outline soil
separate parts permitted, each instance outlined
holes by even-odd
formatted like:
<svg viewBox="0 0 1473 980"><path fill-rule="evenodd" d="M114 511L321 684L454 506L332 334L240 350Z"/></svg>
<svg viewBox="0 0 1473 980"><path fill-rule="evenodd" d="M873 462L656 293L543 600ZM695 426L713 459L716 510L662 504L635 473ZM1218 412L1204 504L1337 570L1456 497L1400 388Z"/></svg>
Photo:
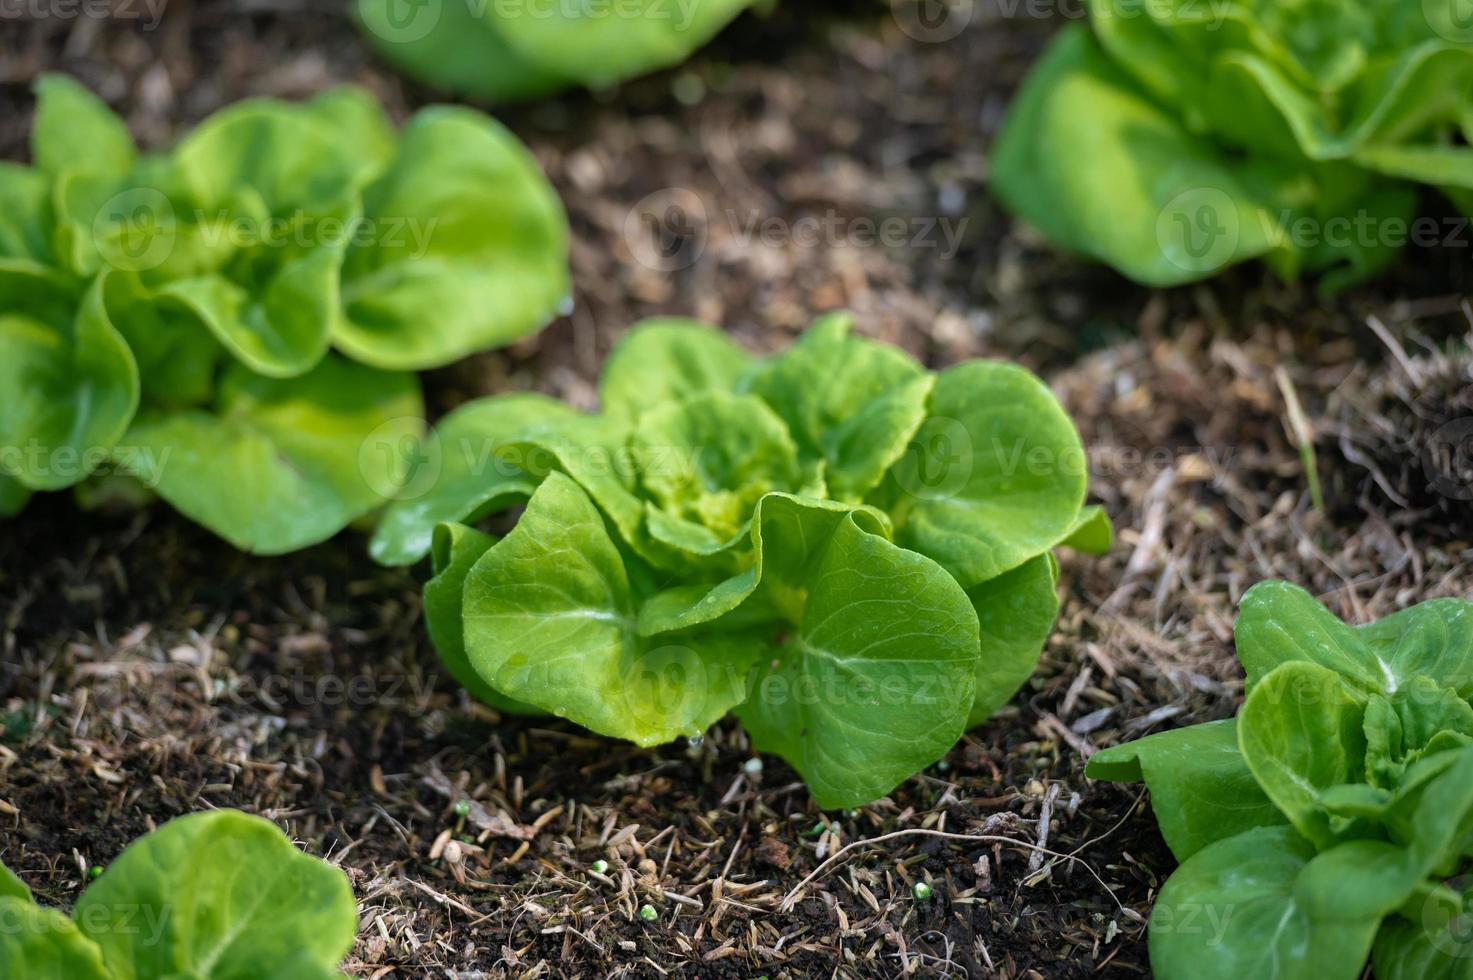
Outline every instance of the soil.
<svg viewBox="0 0 1473 980"><path fill-rule="evenodd" d="M778 759L753 772L744 733L727 721L696 743L644 750L594 737L558 721L502 718L469 700L440 669L420 623L419 570L377 569L356 531L286 560L245 557L164 508L80 516L66 496L42 499L0 533L0 855L47 903L69 906L88 876L140 833L186 811L230 805L265 815L349 873L359 899L362 930L346 969L358 977L1069 977L1149 975L1143 922L1172 863L1140 789L1086 781L1082 761L1098 748L1162 728L1229 716L1242 698L1231 633L1236 600L1262 577L1297 580L1357 622L1439 595L1473 596L1473 475L1428 450L1473 429L1469 239L1411 251L1387 278L1328 300L1250 265L1199 286L1159 293L1057 252L1002 213L986 191L987 147L1009 96L1063 15L1026 20L982 3L956 38L920 42L883 5L814 2L744 19L683 68L601 92L496 112L530 144L566 201L575 232L576 310L535 339L427 377L437 411L480 394L533 387L591 407L595 374L612 341L640 317L687 314L722 324L754 349L777 349L821 310L853 308L864 332L902 345L935 366L974 356L1012 357L1043 373L1078 421L1093 459L1094 491L1120 530L1109 557L1063 556L1064 613L1035 677L1009 708L886 799L853 812L821 813ZM401 117L436 96L399 79L356 36L341 5L293 0L173 0L155 30L123 17L0 21L0 157L24 160L32 78L45 69L74 72L120 109L143 142L159 147L218 106L249 95L304 96L340 81L368 85Z"/></svg>

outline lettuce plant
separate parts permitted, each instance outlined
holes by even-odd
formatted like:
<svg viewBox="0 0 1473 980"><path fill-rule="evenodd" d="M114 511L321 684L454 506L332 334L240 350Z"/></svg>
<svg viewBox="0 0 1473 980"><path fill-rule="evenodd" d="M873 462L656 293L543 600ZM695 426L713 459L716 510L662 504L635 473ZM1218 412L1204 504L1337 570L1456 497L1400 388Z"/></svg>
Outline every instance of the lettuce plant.
<svg viewBox="0 0 1473 980"><path fill-rule="evenodd" d="M1334 289L1367 278L1388 262L1414 233L1442 238L1436 222L1417 233L1418 184L1439 188L1473 214L1473 151L1466 144L1473 127L1473 36L1448 2L1402 3L1389 0L1219 0L1170 0L1145 4L1087 0L1091 23L1063 30L1024 84L999 135L991 167L993 187L1007 206L1065 247L1104 261L1138 282L1165 286L1201 279L1246 258L1263 257L1286 279L1304 272L1325 273L1323 288Z"/></svg>
<svg viewBox="0 0 1473 980"><path fill-rule="evenodd" d="M653 321L635 328L611 354L601 382L602 413L590 416L535 394L473 401L445 418L423 453L425 479L387 510L372 545L377 559L403 565L433 554L435 574L425 590L428 630L449 668L474 694L504 709L549 712L603 734L648 746L698 734L733 710L759 748L782 755L804 776L820 804L831 807L868 803L946 753L966 727L994 714L1029 677L1057 614L1055 547L1107 548L1111 532L1100 510L1084 506L1088 470L1079 436L1060 404L1036 377L1012 365L976 360L933 374L896 349L852 335L847 315L822 319L786 352L756 359L713 328L684 321ZM524 504L514 529L501 539L467 526Z"/></svg>
<svg viewBox="0 0 1473 980"><path fill-rule="evenodd" d="M300 104L254 99L210 117L166 154L140 154L124 124L86 89L62 75L40 80L30 166L0 163L0 388L0 514L15 513L30 492L66 489L106 466L141 481L186 514L244 549L276 554L320 541L382 504L400 480L394 453L363 450L375 431L417 432L423 412L417 372L526 335L547 323L568 295L566 222L556 196L523 146L490 119L464 109L424 109L398 134L368 93L345 87Z"/></svg>
<svg viewBox="0 0 1473 980"><path fill-rule="evenodd" d="M162 980L185 977L206 980L270 977L285 980L330 980L344 977L337 965L351 948L357 929L356 905L348 879L339 869L299 851L272 822L236 811L221 810L180 817L134 842L81 894L71 916L36 904L25 884L0 865L0 976L33 980Z"/></svg>
<svg viewBox="0 0 1473 980"><path fill-rule="evenodd" d="M649 0L604 4L569 3L564 0L518 0L490 3L465 0L426 3L415 0L357 0L357 15L365 35L387 59L411 76L447 91L494 101L513 101L539 97L579 85L597 88L682 62L741 12L763 0Z"/></svg>
<svg viewBox="0 0 1473 980"><path fill-rule="evenodd" d="M1432 600L1366 626L1347 626L1298 587L1268 581L1245 595L1236 627L1237 654L1247 673L1247 699L1237 718L1158 734L1093 755L1086 770L1092 778L1146 782L1164 838L1181 864L1161 890L1149 925L1152 971L1166 980L1174 978L1358 978L1370 956L1381 979L1466 977L1472 959L1468 873L1473 852L1473 603L1456 599Z"/></svg>

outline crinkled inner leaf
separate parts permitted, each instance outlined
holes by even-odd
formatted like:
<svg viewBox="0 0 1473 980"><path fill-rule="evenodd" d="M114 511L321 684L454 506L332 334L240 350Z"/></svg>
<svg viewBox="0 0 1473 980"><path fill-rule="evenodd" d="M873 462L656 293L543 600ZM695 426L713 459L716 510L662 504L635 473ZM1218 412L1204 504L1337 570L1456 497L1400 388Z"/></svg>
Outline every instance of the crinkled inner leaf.
<svg viewBox="0 0 1473 980"><path fill-rule="evenodd" d="M466 578L464 616L466 646L473 667L495 690L601 733L649 746L701 733L746 696L748 671L765 648L759 637L737 633L690 633L675 639L641 639L636 630L638 600L623 558L588 493L563 473L551 473L539 487L514 531L479 559Z"/></svg>
<svg viewBox="0 0 1473 980"><path fill-rule="evenodd" d="M861 501L899 459L926 417L927 400L935 381L917 362L896 348L851 335L853 323L849 314L836 314L820 319L788 350L755 369L745 383L745 388L765 400L785 421L806 461L823 461L829 489L838 500Z"/></svg>
<svg viewBox="0 0 1473 980"><path fill-rule="evenodd" d="M295 257L273 251L272 246L257 246L256 255L242 257L234 268L243 282L227 274L171 282L160 289L158 298L175 315L185 315L207 328L236 358L258 373L273 378L289 378L305 374L320 362L329 348L331 324L340 317L339 275L344 246L340 243L314 249Z"/></svg>
<svg viewBox="0 0 1473 980"><path fill-rule="evenodd" d="M643 321L632 329L612 350L604 367L599 388L603 412L616 417L633 419L651 408L711 392L733 392L753 365L753 357L718 328L690 320L662 318Z"/></svg>
<svg viewBox="0 0 1473 980"><path fill-rule="evenodd" d="M683 542L691 548L718 549L747 530L758 500L770 492L799 490L802 479L795 446L783 422L757 397L711 392L656 407L639 418L631 444L642 490L654 515L668 517L667 527L685 525Z"/></svg>
<svg viewBox="0 0 1473 980"><path fill-rule="evenodd" d="M132 351L138 366L142 398L145 404L181 407L205 404L212 398L222 347L212 334L192 318L158 301L134 273L117 272L107 276L104 285L104 301L117 329Z"/></svg>
<svg viewBox="0 0 1473 980"><path fill-rule="evenodd" d="M801 623L809 585L839 523L853 519L865 530L888 536L890 527L883 514L872 509L791 494L773 493L758 502L752 523L752 567L715 585L702 584L673 587L650 598L640 610L639 630L642 635L651 637L707 625L729 628L733 623L786 621L794 625Z"/></svg>

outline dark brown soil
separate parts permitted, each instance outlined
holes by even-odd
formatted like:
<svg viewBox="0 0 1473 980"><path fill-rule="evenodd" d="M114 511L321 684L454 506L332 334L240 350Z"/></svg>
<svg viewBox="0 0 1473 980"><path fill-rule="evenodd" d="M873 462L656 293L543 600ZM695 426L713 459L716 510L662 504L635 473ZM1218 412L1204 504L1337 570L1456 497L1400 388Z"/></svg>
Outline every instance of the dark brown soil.
<svg viewBox="0 0 1473 980"><path fill-rule="evenodd" d="M428 382L438 409L480 393L535 387L589 406L603 353L632 321L659 312L719 321L756 349L774 349L823 309L854 308L864 329L940 365L971 356L1012 356L1043 372L1078 419L1121 541L1108 558L1064 557L1064 616L1036 677L1008 710L885 800L852 813L819 813L792 772L771 758L755 776L740 727L723 723L698 745L643 750L591 737L559 722L503 719L470 702L439 669L419 623L418 576L375 568L356 532L297 557L268 561L241 556L165 509L80 516L65 497L41 500L0 534L0 854L48 903L70 904L87 874L152 825L201 807L236 806L266 815L351 875L363 923L349 970L356 976L1079 976L1148 974L1143 921L1171 861L1138 788L1086 782L1081 762L1094 748L1160 728L1230 715L1242 690L1230 643L1234 603L1255 580L1277 576L1305 583L1345 616L1364 620L1434 595L1473 595L1473 481L1418 454L1425 437L1472 418L1468 245L1410 252L1391 277L1327 302L1250 266L1203 286L1156 294L1053 251L1003 215L985 191L987 145L1009 95L1057 21L998 18L979 4L973 24L948 43L919 43L882 9L859 3L793 4L769 21L748 17L684 69L592 95L499 113L531 144L566 200L576 233L577 311L531 342L436 373ZM157 146L223 103L255 93L299 97L341 80L368 84L401 115L433 97L390 74L356 37L336 3L174 0L156 31L123 21L0 22L0 156L23 159L31 79L42 70L74 71L119 107L142 139ZM1310 437L1327 506L1314 508L1298 443ZM905 243L873 245L863 221L903 221ZM1291 425L1285 391L1303 402L1310 432ZM1031 866L1046 811L1048 858ZM794 229L819 221L817 242Z"/></svg>

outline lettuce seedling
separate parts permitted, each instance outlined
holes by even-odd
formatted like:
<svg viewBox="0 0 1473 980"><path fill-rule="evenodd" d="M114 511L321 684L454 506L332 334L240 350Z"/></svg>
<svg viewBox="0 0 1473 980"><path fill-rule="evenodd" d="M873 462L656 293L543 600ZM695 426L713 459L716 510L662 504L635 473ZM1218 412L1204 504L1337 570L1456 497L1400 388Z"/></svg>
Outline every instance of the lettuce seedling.
<svg viewBox="0 0 1473 980"><path fill-rule="evenodd" d="M208 980L260 977L324 980L344 977L337 966L350 950L357 930L356 906L348 879L339 869L299 851L272 822L236 811L220 810L180 817L134 842L80 895L71 917L36 904L27 887L2 866L0 872L0 975L29 980L162 980L185 977Z"/></svg>
<svg viewBox="0 0 1473 980"><path fill-rule="evenodd" d="M506 710L550 712L603 734L648 746L698 734L734 710L757 746L787 758L827 808L868 803L946 753L966 727L990 716L1027 681L1057 614L1055 546L1109 547L1109 526L1099 509L1084 507L1088 470L1079 436L1059 403L1039 380L1018 366L976 360L933 374L899 350L855 336L848 316L825 317L782 355L756 359L714 328L685 321L653 321L635 328L611 354L600 385L602 413L590 416L538 395L516 395L472 402L446 417L423 452L430 478L387 510L371 547L380 562L405 565L433 553L435 574L424 592L430 634L451 672L481 699ZM502 539L466 526L525 503L514 529Z"/></svg>
<svg viewBox="0 0 1473 980"><path fill-rule="evenodd" d="M1140 283L1167 286L1204 278L1240 261L1262 256L1285 278L1324 272L1323 289L1332 290L1369 278L1395 256L1414 228L1419 184L1439 189L1466 210L1473 204L1473 49L1452 3L1393 3L1365 0L1289 3L1282 0L1179 0L1122 6L1111 0L1088 0L1091 23L1062 30L1018 94L998 137L991 168L993 188L1008 207L1061 245L1103 261Z"/></svg>
<svg viewBox="0 0 1473 980"><path fill-rule="evenodd" d="M746 9L764 0L636 0L634 4L596 5L531 0L517 4L479 4L459 1L428 4L410 0L358 0L356 10L363 33L384 57L411 76L449 92L494 101L514 101L539 97L579 85L598 89L638 75L680 63Z"/></svg>
<svg viewBox="0 0 1473 980"><path fill-rule="evenodd" d="M1158 734L1093 755L1086 773L1101 780L1146 781L1164 838L1182 864L1162 888L1150 921L1152 971L1166 980L1255 976L1278 980L1359 978L1371 956L1378 978L1465 976L1470 954L1466 876L1473 858L1473 602L1437 599L1361 627L1347 626L1297 586L1268 581L1245 595L1236 628L1237 654L1247 673L1247 699L1237 718Z"/></svg>
<svg viewBox="0 0 1473 980"><path fill-rule="evenodd" d="M441 366L478 350L514 341L547 324L568 296L567 227L560 203L528 152L506 131L483 115L449 106L424 109L397 133L368 93L344 87L300 104L256 99L223 109L163 154L140 154L123 122L85 88L61 75L40 79L30 167L0 163L0 384L10 395L0 407L0 514L16 513L30 492L71 488L105 466L140 481L192 518L244 549L275 554L317 543L383 504L403 476L395 439L420 434L423 411L416 371Z"/></svg>

